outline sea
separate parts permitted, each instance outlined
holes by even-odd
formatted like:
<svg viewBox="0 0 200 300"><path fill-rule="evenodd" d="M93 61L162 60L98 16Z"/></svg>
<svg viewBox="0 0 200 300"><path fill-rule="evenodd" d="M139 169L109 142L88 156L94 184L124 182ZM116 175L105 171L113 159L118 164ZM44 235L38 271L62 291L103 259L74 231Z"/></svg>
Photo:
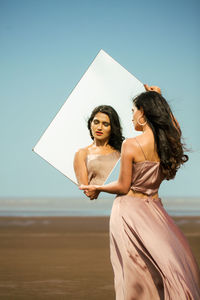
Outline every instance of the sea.
<svg viewBox="0 0 200 300"><path fill-rule="evenodd" d="M93 217L102 216L109 216L111 212L112 205L114 198L103 198L91 201L86 198L64 198L56 197L58 198L50 197L34 198L30 197L18 198L7 198L0 198L0 216L27 217L38 216L89 216ZM200 216L200 198L196 197L187 198L167 197L161 197L163 205L169 215L174 216Z"/></svg>

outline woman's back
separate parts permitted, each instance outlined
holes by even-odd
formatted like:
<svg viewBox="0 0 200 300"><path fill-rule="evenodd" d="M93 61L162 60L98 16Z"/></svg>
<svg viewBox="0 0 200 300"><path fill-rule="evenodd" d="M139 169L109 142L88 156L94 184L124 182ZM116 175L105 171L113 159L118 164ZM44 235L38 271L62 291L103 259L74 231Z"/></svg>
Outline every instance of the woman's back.
<svg viewBox="0 0 200 300"><path fill-rule="evenodd" d="M134 152L133 157L135 163L145 161L151 161L158 162L161 160L160 159L157 152L154 136L152 132L150 131L148 131L134 138L131 138L132 144L134 148Z"/></svg>
<svg viewBox="0 0 200 300"><path fill-rule="evenodd" d="M159 187L161 183L164 178L161 171L160 165L160 161L157 153L155 147L154 139L152 135L145 136L145 138L142 134L139 138L134 138L135 146L134 148L135 152L132 171L132 175L131 190L134 192L141 193L150 196L157 194Z"/></svg>

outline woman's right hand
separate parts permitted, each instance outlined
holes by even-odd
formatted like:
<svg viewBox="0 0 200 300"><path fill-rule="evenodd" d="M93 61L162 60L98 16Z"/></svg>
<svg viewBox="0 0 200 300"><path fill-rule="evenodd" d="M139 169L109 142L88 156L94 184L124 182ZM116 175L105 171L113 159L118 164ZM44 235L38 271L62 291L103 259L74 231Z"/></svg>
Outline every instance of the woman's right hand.
<svg viewBox="0 0 200 300"><path fill-rule="evenodd" d="M83 185L83 184L79 186L79 189L84 191L84 194L92 200L97 199L100 192L98 189L99 186L97 185Z"/></svg>
<svg viewBox="0 0 200 300"><path fill-rule="evenodd" d="M146 84L144 84L144 86L147 92L148 91L154 91L160 94L161 94L161 89L157 86L149 86Z"/></svg>

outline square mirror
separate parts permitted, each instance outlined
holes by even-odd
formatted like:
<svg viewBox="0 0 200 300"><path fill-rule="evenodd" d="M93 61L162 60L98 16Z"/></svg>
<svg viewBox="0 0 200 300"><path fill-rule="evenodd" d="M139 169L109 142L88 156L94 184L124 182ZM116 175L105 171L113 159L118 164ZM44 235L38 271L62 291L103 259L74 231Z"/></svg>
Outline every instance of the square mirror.
<svg viewBox="0 0 200 300"><path fill-rule="evenodd" d="M76 163L74 165L75 156L79 149L85 149L93 143L87 124L89 118L93 110L98 106L102 105L111 106L117 113L120 119L124 138L132 137L134 134L134 130L132 122L132 98L145 91L143 84L104 51L100 51L71 93L59 111L39 140L32 150L39 155L54 167L70 179L73 183L78 184L77 175L74 168ZM100 184L106 181L120 156L116 156L113 165L108 167ZM108 163L104 161L102 163L104 166ZM99 164L97 168L101 169ZM107 155L107 161L109 160Z"/></svg>

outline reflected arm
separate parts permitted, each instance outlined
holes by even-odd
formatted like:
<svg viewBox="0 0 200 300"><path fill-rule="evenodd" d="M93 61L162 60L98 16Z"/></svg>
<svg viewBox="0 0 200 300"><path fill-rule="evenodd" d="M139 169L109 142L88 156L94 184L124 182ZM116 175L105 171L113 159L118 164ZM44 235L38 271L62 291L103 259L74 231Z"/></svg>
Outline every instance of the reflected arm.
<svg viewBox="0 0 200 300"><path fill-rule="evenodd" d="M81 184L88 185L88 176L86 164L85 162L86 158L86 151L83 149L81 149L76 152L74 157L74 161L73 166L74 164L74 169L78 184L80 185Z"/></svg>

